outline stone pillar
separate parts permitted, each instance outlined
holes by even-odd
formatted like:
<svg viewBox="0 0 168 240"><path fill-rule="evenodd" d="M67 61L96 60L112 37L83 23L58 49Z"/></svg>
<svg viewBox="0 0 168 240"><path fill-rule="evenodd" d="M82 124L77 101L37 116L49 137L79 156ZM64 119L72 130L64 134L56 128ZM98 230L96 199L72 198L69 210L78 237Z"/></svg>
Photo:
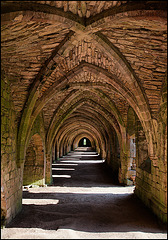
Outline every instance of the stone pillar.
<svg viewBox="0 0 168 240"><path fill-rule="evenodd" d="M60 157L64 156L63 155L63 147L60 147L59 156Z"/></svg>
<svg viewBox="0 0 168 240"><path fill-rule="evenodd" d="M127 184L127 177L128 169L127 171L128 167L128 157L127 148L126 139L127 141L126 136L126 131L125 127L122 127L122 131L121 135L122 139L121 143L120 156L121 167L120 172L120 179L121 183L125 184L126 186Z"/></svg>
<svg viewBox="0 0 168 240"><path fill-rule="evenodd" d="M67 153L71 151L71 147L69 143L68 145L67 149Z"/></svg>
<svg viewBox="0 0 168 240"><path fill-rule="evenodd" d="M127 158L127 153L123 152L122 153L122 149L120 155L121 167L119 171L119 182L123 184L127 185L127 162L128 156Z"/></svg>
<svg viewBox="0 0 168 240"><path fill-rule="evenodd" d="M59 160L59 145L57 141L56 146L56 150L57 148L56 153L56 160Z"/></svg>
<svg viewBox="0 0 168 240"><path fill-rule="evenodd" d="M53 144L52 151L52 162L56 161L55 160L55 144Z"/></svg>
<svg viewBox="0 0 168 240"><path fill-rule="evenodd" d="M17 134L17 130L16 117L15 110L10 92L11 92L10 85L8 79L5 74L1 69L1 128L1 194L1 209L3 206L4 214L4 223L9 223L17 214L17 213L21 211L22 205L22 184L23 164L18 168L16 164L17 160L16 140Z"/></svg>
<svg viewBox="0 0 168 240"><path fill-rule="evenodd" d="M47 184L51 184L52 182L52 154L50 151L49 155L47 152L46 157L46 167L45 182Z"/></svg>

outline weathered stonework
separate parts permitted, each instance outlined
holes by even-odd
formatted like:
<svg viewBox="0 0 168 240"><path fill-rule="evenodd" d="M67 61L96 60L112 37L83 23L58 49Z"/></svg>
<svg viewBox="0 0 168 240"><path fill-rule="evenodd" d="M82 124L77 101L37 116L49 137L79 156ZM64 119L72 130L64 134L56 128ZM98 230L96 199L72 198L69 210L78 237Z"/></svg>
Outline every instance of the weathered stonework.
<svg viewBox="0 0 168 240"><path fill-rule="evenodd" d="M17 168L16 163L16 138L17 130L15 125L16 117L14 107L11 96L9 80L5 75L4 71L2 69L1 76L1 183L2 183L1 187L2 199L1 204L1 208L4 213L5 222L7 223L11 221L21 209L22 201L21 203L22 193L22 186L21 171Z"/></svg>
<svg viewBox="0 0 168 240"><path fill-rule="evenodd" d="M26 152L26 157L24 165L23 180L23 185L32 185L30 184L36 185L40 185L40 186L44 185L45 181L43 180L45 179L44 172L44 149L41 137L36 134L34 135L33 135L29 143L29 145Z"/></svg>
<svg viewBox="0 0 168 240"><path fill-rule="evenodd" d="M1 66L2 70L1 91L1 127L1 156L2 160L1 169L2 215L8 224L21 209L22 195L22 186L32 184L43 185L52 183L51 163L77 147L82 137L87 137L90 141L92 146L104 159L119 183L128 185L135 184L135 193L163 222L167 221L166 215L167 211L167 78L165 78L167 71L167 1L149 1L47 1L2 1L1 48Z"/></svg>

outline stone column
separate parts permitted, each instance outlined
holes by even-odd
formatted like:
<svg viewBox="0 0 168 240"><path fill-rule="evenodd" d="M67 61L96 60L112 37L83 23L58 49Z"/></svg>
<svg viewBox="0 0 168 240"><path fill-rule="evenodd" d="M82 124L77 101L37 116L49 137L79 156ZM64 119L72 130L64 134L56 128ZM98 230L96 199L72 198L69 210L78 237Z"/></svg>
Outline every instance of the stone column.
<svg viewBox="0 0 168 240"><path fill-rule="evenodd" d="M57 140L56 145L56 149L57 147L56 154L56 160L59 160L59 145Z"/></svg>
<svg viewBox="0 0 168 240"><path fill-rule="evenodd" d="M68 145L67 149L67 153L71 151L71 147L69 143Z"/></svg>
<svg viewBox="0 0 168 240"><path fill-rule="evenodd" d="M52 182L52 153L50 152L51 153L47 153L46 156L46 167L45 182L47 184L51 184Z"/></svg>

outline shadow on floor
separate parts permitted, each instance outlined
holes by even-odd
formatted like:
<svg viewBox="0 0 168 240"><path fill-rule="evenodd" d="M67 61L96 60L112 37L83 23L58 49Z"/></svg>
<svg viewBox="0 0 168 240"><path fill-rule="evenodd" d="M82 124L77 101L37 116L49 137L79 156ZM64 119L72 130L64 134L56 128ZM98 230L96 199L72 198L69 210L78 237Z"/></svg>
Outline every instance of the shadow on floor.
<svg viewBox="0 0 168 240"><path fill-rule="evenodd" d="M10 224L8 224L7 228L40 228L46 230L68 229L72 229L76 231L92 232L96 233L103 232L130 232L134 231L150 233L166 233L166 226L160 223L157 218L131 191L127 191L129 187L124 187L117 184L111 171L104 162L100 161L99 156L95 156L94 160L98 160L94 162L92 157L89 161L90 156L86 159L86 153L84 158L78 159L78 161L74 161L74 156L71 161L71 156L67 156L55 164L53 164L53 176L53 186L43 187L45 188L32 189L28 191L23 191L23 206L22 210ZM88 159L87 163L83 162Z"/></svg>
<svg viewBox="0 0 168 240"><path fill-rule="evenodd" d="M119 184L117 178L113 174L112 170L107 166L105 162L94 163L90 162L88 168L88 163L76 161L76 165L72 165L70 164L75 164L75 160L69 163L60 161L57 165L54 165L54 167L52 171L53 179L53 186L82 186L84 185L88 187L99 186L111 187L114 184ZM56 169L58 170L53 170Z"/></svg>
<svg viewBox="0 0 168 240"><path fill-rule="evenodd" d="M103 194L99 193L84 193L49 193L47 192L33 193L26 191L28 192L23 192L23 199L31 204L23 204L23 208L21 212L7 227L10 228L40 228L48 230L56 230L60 228L72 229L77 231L94 232L114 232L137 231L155 233L165 233L166 231L165 226L160 226L156 218L141 202L134 194L115 194L107 193ZM56 204L48 204L55 200ZM33 205L28 201L32 199ZM40 203L44 201L44 205ZM41 200L39 205L38 200Z"/></svg>

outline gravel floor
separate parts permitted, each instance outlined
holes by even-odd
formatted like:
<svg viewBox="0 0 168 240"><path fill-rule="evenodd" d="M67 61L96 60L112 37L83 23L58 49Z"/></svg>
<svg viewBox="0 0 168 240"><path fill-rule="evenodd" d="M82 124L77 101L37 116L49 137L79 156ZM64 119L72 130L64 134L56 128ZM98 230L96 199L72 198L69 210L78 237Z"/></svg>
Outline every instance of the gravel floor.
<svg viewBox="0 0 168 240"><path fill-rule="evenodd" d="M11 223L8 227L1 229L1 238L4 239L167 239L167 230L157 219L141 202L133 193L134 187L125 187L117 185L114 181L109 171L107 171L105 164L94 152L83 152L77 151L64 157L60 161L53 165L53 185L45 187L31 188L23 191L23 210Z"/></svg>

